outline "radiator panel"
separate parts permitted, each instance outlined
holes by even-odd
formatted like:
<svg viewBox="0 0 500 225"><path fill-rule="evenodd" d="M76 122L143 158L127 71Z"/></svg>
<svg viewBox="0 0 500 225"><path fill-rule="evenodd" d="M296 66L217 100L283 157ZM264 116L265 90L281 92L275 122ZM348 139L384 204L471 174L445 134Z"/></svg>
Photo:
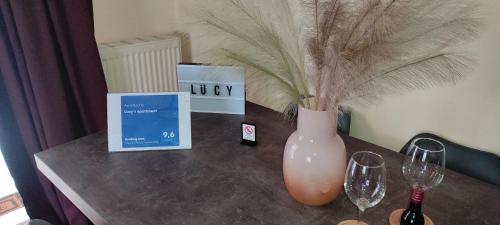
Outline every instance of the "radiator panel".
<svg viewBox="0 0 500 225"><path fill-rule="evenodd" d="M159 92L178 91L177 83L176 66L181 60L181 51L179 38L173 37L166 38L158 37L149 37L147 38L130 40L104 44L99 44L99 51L109 92L112 93L138 92Z"/></svg>

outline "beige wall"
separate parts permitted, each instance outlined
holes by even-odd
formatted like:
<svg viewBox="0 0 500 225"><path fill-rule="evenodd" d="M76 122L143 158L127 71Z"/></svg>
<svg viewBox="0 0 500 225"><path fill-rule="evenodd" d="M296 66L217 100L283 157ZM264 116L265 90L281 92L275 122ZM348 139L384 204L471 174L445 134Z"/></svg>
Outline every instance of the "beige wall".
<svg viewBox="0 0 500 225"><path fill-rule="evenodd" d="M500 1L494 0L482 0L483 5L481 13L488 23L488 28L482 33L481 38L467 47L470 53L476 56L479 60L479 64L467 80L456 85L430 89L414 92L400 96L389 97L383 102L370 106L352 106L353 116L351 127L351 135L370 142L398 151L408 139L420 132L432 132L462 144L500 154L500 13ZM184 22L194 21L188 15L192 13L198 0L173 0L169 1L153 0L136 1L130 0L94 0L94 8L96 28L96 37L99 42L172 31L176 28L181 31L184 29ZM193 56L194 62L203 47L203 42L191 40L187 49L184 45L183 55ZM173 25L167 21L177 21L177 26ZM259 102L258 98L250 100Z"/></svg>
<svg viewBox="0 0 500 225"><path fill-rule="evenodd" d="M93 0L94 17L95 27L95 35L98 43L127 39L144 36L157 34L168 33L175 30L176 22L176 0Z"/></svg>
<svg viewBox="0 0 500 225"><path fill-rule="evenodd" d="M461 144L500 154L500 20L500 1L494 0L483 0L481 12L488 26L479 39L475 41L465 48L470 53L477 57L479 64L467 80L454 86L435 88L410 93L402 96L390 97L380 104L368 107L356 106L352 108L354 112L351 128L353 136L395 150L399 150L407 140L416 134L422 132L432 132Z"/></svg>

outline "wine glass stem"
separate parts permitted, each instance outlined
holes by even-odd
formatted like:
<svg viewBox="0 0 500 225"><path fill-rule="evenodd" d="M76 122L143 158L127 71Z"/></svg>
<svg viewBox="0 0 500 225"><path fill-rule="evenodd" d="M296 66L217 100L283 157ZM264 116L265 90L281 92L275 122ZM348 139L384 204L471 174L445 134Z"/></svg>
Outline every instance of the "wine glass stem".
<svg viewBox="0 0 500 225"><path fill-rule="evenodd" d="M411 195L410 200L418 203L422 204L424 197L424 193L423 189L419 188L414 188Z"/></svg>

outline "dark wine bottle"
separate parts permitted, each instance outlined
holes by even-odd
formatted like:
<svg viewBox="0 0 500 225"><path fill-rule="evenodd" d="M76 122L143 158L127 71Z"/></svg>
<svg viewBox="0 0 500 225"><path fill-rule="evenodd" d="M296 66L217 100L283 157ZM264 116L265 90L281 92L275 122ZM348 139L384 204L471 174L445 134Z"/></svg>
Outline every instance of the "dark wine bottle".
<svg viewBox="0 0 500 225"><path fill-rule="evenodd" d="M400 225L424 225L425 221L421 209L424 194L423 190L417 188L413 189L412 194L410 200L409 206L402 214L400 222Z"/></svg>

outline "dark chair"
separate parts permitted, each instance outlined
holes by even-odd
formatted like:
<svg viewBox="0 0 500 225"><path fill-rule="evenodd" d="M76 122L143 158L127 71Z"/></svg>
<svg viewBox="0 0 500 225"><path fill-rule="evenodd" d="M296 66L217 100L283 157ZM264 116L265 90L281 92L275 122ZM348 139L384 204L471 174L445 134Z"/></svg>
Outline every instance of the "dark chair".
<svg viewBox="0 0 500 225"><path fill-rule="evenodd" d="M417 138L431 138L442 142L445 147L446 153L446 166L447 168L466 175L500 186L500 157L495 154L482 151L467 147L454 143L436 135L428 133L423 133L417 135L408 141L399 153L405 154L412 141Z"/></svg>
<svg viewBox="0 0 500 225"><path fill-rule="evenodd" d="M351 116L351 112L347 109L349 108L343 106L339 106L338 113L337 126L337 130L341 133L348 135L350 135Z"/></svg>

